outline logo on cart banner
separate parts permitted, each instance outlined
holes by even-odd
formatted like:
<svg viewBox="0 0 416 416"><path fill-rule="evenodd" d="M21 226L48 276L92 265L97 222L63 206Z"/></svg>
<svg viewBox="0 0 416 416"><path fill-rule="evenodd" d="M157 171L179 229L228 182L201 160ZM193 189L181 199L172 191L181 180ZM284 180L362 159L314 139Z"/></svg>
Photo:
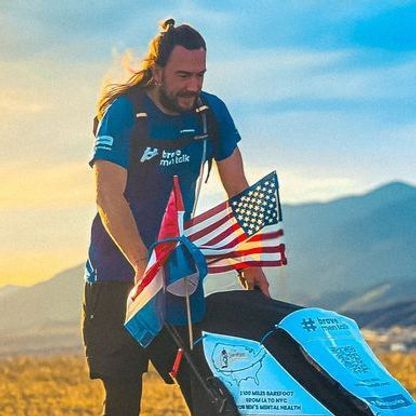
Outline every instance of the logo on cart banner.
<svg viewBox="0 0 416 416"><path fill-rule="evenodd" d="M264 351L256 351L244 345L231 345L220 343L218 343L213 350L212 361L217 371L218 371L226 378L230 377L238 385L244 380L252 379L257 384L259 383L258 374L262 367L262 361L265 355Z"/></svg>
<svg viewBox="0 0 416 416"><path fill-rule="evenodd" d="M317 317L314 319L310 317L304 317L300 323L301 327L308 332L315 332L319 328L324 331L329 331L348 330L349 328L347 324L340 319L332 317L328 318L323 318Z"/></svg>
<svg viewBox="0 0 416 416"><path fill-rule="evenodd" d="M412 403L405 397L401 394L397 395L386 397L382 398L378 397L365 397L366 400L373 405L381 409L398 409L404 407L410 406Z"/></svg>
<svg viewBox="0 0 416 416"><path fill-rule="evenodd" d="M304 318L301 323L304 330L308 331L308 332L312 331L316 331L317 330L317 326L315 325L315 321L311 318L305 319L307 318Z"/></svg>

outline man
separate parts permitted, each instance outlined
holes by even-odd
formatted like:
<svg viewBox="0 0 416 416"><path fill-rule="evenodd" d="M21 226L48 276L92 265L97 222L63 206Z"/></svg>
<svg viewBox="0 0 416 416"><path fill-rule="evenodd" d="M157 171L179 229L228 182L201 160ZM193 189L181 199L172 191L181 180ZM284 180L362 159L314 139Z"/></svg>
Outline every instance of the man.
<svg viewBox="0 0 416 416"><path fill-rule="evenodd" d="M91 378L102 378L106 395L104 414L108 416L120 415L124 416L137 415L140 407L142 373L146 371L149 357L162 375L171 367L174 354L172 343L163 331L146 350L141 349L123 327L127 296L134 283L140 281L147 264L149 247L157 238L160 224L172 186L173 175L178 175L185 205L185 220L192 216L198 179L202 171L201 167L207 159L215 159L222 183L229 197L237 194L248 186L243 167L242 158L237 145L240 138L229 113L223 102L213 95L203 92L202 88L206 66L206 44L201 35L188 25L175 26L171 18L162 24L162 32L151 41L148 53L142 63L142 68L125 84L114 86L106 91L100 99L98 114L99 123L91 165L95 176L98 213L93 222L88 260L86 266L86 278L83 332ZM216 121L216 140L204 140L204 120L200 113L200 100L209 107ZM245 279L249 288L257 286L268 296L268 283L260 267L245 269ZM189 375L185 365L177 377L186 401L192 412Z"/></svg>

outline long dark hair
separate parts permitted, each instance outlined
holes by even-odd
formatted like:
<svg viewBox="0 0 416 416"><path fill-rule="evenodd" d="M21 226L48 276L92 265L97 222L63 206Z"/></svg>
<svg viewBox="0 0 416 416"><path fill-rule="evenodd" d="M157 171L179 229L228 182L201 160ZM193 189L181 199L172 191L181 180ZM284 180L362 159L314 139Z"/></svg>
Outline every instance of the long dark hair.
<svg viewBox="0 0 416 416"><path fill-rule="evenodd" d="M202 36L193 28L185 23L175 28L175 22L173 18L163 21L160 25L162 31L151 40L147 53L140 65L140 69L136 72L124 83L115 84L113 83L105 85L102 90L97 105L97 117L100 121L109 105L118 97L134 89L145 88L153 85L152 73L152 69L156 63L163 68L166 64L173 49L177 45L182 46L189 50L193 50L202 48L206 51L206 43Z"/></svg>

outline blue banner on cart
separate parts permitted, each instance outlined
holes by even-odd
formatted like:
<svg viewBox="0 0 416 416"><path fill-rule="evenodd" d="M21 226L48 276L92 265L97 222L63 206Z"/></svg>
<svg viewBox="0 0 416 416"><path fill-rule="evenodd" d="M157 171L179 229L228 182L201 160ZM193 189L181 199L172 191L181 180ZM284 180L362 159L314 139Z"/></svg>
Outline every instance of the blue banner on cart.
<svg viewBox="0 0 416 416"><path fill-rule="evenodd" d="M364 340L356 323L352 320L336 313L317 308L305 308L290 314L280 322L279 327L287 332L293 339L297 341L313 360L348 391L368 404L373 414L379 416L416 416L416 403L408 392L403 388L399 382L390 375L373 353Z"/></svg>
<svg viewBox="0 0 416 416"><path fill-rule="evenodd" d="M234 398L240 413L243 416L253 415L260 416L272 415L289 416L300 415L329 416L333 415L297 382L276 360L263 345L257 342L241 338L203 332L203 344L205 356L213 375L219 378L229 390Z"/></svg>

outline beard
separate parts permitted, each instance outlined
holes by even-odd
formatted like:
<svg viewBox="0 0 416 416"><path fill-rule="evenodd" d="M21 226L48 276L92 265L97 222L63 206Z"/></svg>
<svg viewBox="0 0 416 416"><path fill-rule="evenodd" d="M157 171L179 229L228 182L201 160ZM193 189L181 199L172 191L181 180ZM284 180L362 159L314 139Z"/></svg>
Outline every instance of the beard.
<svg viewBox="0 0 416 416"><path fill-rule="evenodd" d="M170 94L162 84L158 90L160 103L167 109L172 112L181 113L193 110L195 108L197 97L198 99L199 94L193 93L187 93L181 92L183 93ZM193 101L191 105L185 108L179 104L179 98L193 98Z"/></svg>

